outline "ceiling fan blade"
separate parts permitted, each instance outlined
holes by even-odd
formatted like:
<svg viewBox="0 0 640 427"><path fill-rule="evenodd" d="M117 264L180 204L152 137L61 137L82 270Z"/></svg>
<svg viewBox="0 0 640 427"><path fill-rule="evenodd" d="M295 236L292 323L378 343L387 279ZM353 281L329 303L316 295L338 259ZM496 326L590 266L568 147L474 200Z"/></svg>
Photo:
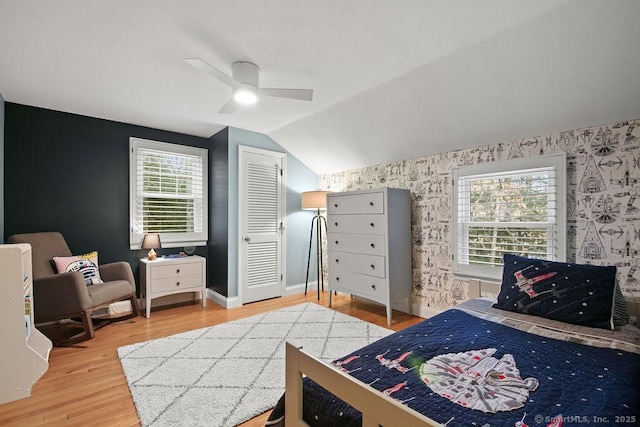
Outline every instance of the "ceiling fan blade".
<svg viewBox="0 0 640 427"><path fill-rule="evenodd" d="M183 61L197 69L213 76L225 83L233 88L239 87L240 83L218 69L212 66L199 58L184 58Z"/></svg>
<svg viewBox="0 0 640 427"><path fill-rule="evenodd" d="M238 105L234 98L231 98L222 108L219 112L220 114L224 114L233 113L237 111L238 107Z"/></svg>
<svg viewBox="0 0 640 427"><path fill-rule="evenodd" d="M260 95L276 97L295 99L300 100L311 101L313 97L313 89L286 89L266 88L262 88L258 90L258 94Z"/></svg>

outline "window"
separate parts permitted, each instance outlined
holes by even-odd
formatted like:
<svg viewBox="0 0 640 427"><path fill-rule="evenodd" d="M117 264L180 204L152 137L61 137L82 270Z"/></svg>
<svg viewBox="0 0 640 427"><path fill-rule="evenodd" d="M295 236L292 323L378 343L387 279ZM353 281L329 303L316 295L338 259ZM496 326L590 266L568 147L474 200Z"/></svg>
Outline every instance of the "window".
<svg viewBox="0 0 640 427"><path fill-rule="evenodd" d="M562 261L566 260L566 156L562 154L504 161L453 169L453 236L452 249L454 274L489 279L500 279L502 275L502 254L509 253L534 258Z"/></svg>
<svg viewBox="0 0 640 427"><path fill-rule="evenodd" d="M145 233L160 233L162 247L198 246L206 244L208 234L207 203L207 149L198 148L134 138L130 138L130 249L139 249Z"/></svg>

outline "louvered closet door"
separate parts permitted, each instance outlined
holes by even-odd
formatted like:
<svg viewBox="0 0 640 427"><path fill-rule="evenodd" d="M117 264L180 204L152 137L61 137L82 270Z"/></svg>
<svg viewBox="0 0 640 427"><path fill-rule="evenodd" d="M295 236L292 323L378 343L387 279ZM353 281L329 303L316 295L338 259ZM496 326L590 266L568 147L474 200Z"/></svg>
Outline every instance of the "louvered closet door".
<svg viewBox="0 0 640 427"><path fill-rule="evenodd" d="M246 303L281 296L283 292L282 259L283 233L284 229L283 218L283 186L284 154L240 146L240 192L239 196L240 220L239 229L240 233L239 292L242 303Z"/></svg>

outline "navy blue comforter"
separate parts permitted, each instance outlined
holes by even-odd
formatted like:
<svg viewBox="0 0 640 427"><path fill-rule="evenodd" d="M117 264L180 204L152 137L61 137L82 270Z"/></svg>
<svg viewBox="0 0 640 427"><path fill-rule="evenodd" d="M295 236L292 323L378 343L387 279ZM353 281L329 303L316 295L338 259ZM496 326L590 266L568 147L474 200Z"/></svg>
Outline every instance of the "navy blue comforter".
<svg viewBox="0 0 640 427"><path fill-rule="evenodd" d="M460 310L453 309L378 341L334 362L351 375L443 424L449 422L448 426L465 425L514 426L522 419L527 426L547 426L555 417L562 416L563 425L637 425L640 421L640 355L613 349L596 348L534 335L472 316ZM494 349L493 358L500 359L509 353L519 372L518 379L530 379L535 385L519 408L491 413L464 407L465 402L456 403L431 390L422 379L420 372L424 363L439 355ZM304 406L305 421L314 426L345 426L360 425L360 414L308 379L305 383ZM283 412L281 407L273 413Z"/></svg>

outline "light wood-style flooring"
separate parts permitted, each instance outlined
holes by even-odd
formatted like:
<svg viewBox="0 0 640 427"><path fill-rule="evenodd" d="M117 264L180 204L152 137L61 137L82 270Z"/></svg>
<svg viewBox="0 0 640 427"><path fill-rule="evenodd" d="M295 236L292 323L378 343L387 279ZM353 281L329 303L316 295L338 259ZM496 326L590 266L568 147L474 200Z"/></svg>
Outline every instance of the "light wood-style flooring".
<svg viewBox="0 0 640 427"><path fill-rule="evenodd" d="M328 307L328 294L324 292L318 302L316 292L310 292L306 297L302 294L268 300L245 305L235 309L225 309L210 301L204 309L198 303L154 310L149 319L143 317L114 323L96 331L95 338L68 348L54 348L50 355L48 372L34 385L31 397L0 405L0 426L35 426L39 425L56 426L139 426L139 420L117 354L118 347L209 326L305 302L314 302ZM347 314L387 328L384 307L340 296L334 296L333 308ZM397 331L419 322L421 318L394 311L393 325L389 328ZM267 412L243 424L243 427L262 426L268 417Z"/></svg>

